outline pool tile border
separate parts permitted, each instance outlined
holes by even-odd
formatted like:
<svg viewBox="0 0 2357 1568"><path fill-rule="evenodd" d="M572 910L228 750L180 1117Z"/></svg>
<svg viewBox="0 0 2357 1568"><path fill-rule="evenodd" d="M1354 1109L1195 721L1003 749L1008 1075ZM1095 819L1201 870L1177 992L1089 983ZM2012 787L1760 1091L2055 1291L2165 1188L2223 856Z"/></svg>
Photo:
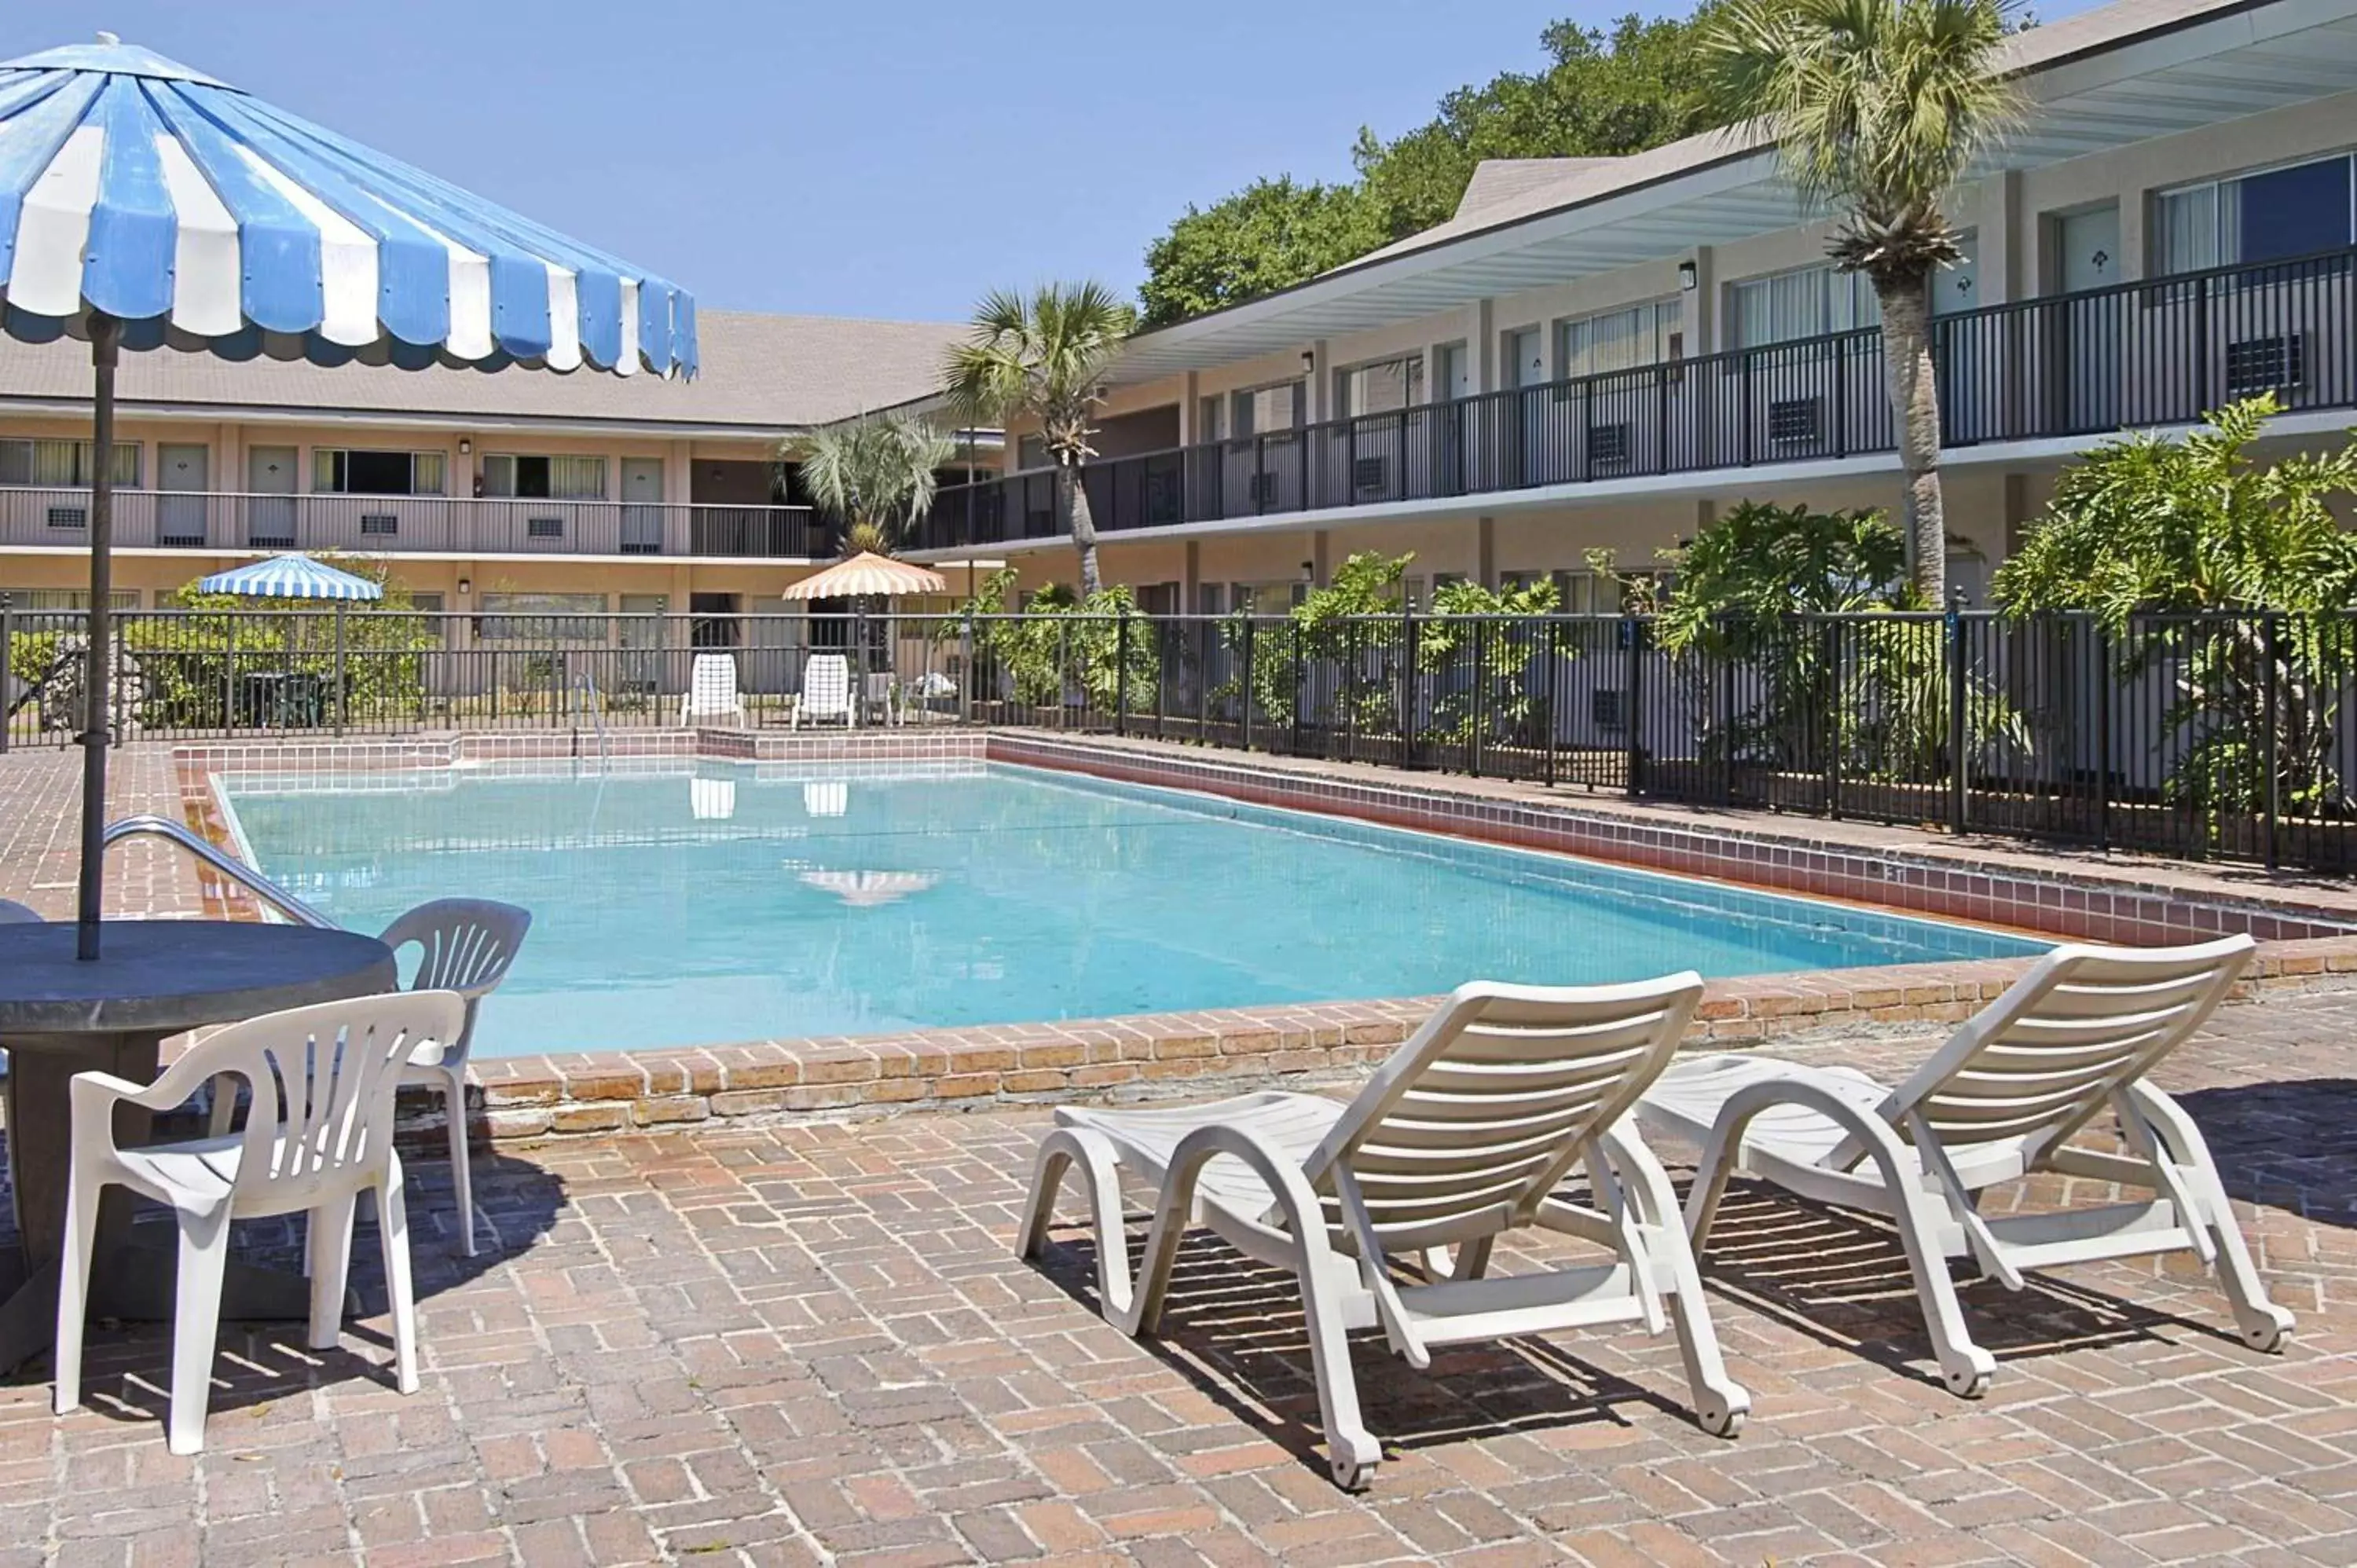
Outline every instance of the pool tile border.
<svg viewBox="0 0 2357 1568"><path fill-rule="evenodd" d="M896 764L994 759L1596 858L1737 883L2092 940L2154 942L2248 930L2265 945L2243 992L2357 985L2357 927L2284 897L2204 899L2147 881L2138 869L2072 865L2041 876L1994 865L1964 872L1933 855L1813 841L1803 822L1681 828L1550 801L1502 800L1435 779L1349 778L1264 767L1160 744L1100 742L1027 733L925 730L789 735L709 731L640 732L608 757L725 760L888 771ZM1432 1010L1436 998L1405 998L630 1051L481 1058L471 1064L470 1118L481 1138L509 1143L603 1133L627 1128L1053 1101L1200 1095L1277 1081L1341 1079L1381 1058ZM1921 1029L1960 1020L2012 983L2030 961L2019 958L1788 973L1710 983L1688 1044L1736 1048L1818 1033ZM182 746L173 755L188 822L225 846L229 830L212 785L220 772L355 774L576 757L566 735L459 735L396 741ZM207 879L203 912L219 918L259 918L249 897ZM439 1120L421 1104L404 1130L424 1133Z"/></svg>

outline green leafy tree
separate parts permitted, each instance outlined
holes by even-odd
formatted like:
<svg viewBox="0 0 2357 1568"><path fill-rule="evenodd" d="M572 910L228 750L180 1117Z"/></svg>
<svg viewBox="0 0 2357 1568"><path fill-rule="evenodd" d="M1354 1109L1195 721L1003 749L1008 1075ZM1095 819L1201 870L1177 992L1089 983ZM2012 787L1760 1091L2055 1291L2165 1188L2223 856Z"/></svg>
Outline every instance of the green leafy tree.
<svg viewBox="0 0 2357 1568"><path fill-rule="evenodd" d="M1044 587L1015 614L1019 572L1011 566L994 573L958 612L940 624L939 639L963 639L971 628L977 660L1001 675L1017 703L1027 708L1061 707L1076 696L1092 712L1151 710L1159 676L1157 645L1125 584L1106 587L1081 599L1058 584Z"/></svg>
<svg viewBox="0 0 2357 1568"><path fill-rule="evenodd" d="M1746 500L1729 510L1682 548L1660 553L1666 578L1622 579L1649 614L1691 722L1713 759L1814 773L1835 759L1852 777L1921 781L1949 767L1952 662L1940 620L1892 613L1931 608L1904 572L1904 539L1879 510L1822 512ZM2029 730L2018 714L1984 676L1966 674L1967 746L1976 754L1996 745L2029 747ZM1733 704L1718 682L1730 666L1749 672ZM1612 557L1599 551L1589 557L1596 569L1619 576Z"/></svg>
<svg viewBox="0 0 2357 1568"><path fill-rule="evenodd" d="M2232 404L2209 415L2208 427L2180 439L2143 432L2106 445L2062 473L2048 508L1993 579L1995 593L2010 616L2085 611L2107 632L2124 681L2164 669L2175 693L2166 728L2184 740L2168 783L2173 797L2207 809L2248 811L2264 803L2271 736L2278 789L2287 803L2311 810L2346 810L2351 802L2333 749L2343 693L2357 672L2357 638L2346 612L2357 604L2357 541L2338 520L2357 497L2357 445L2261 463L2249 451L2278 408L2271 395ZM2201 617L2136 636L2136 618L2157 613Z"/></svg>
<svg viewBox="0 0 2357 1568"><path fill-rule="evenodd" d="M2017 90L1993 68L2015 11L2014 0L1733 0L1707 28L1704 59L1707 100L1716 119L1755 119L1778 142L1786 173L1807 201L1840 209L1829 253L1841 269L1867 275L1881 306L1887 374L1905 484L1905 525L1913 578L1925 597L1936 603L1946 592L1944 510L1939 469L1940 415L1929 336L1931 277L1962 258L1961 236L1943 209L1957 180L2004 134L2018 112Z"/></svg>
<svg viewBox="0 0 2357 1568"><path fill-rule="evenodd" d="M1140 290L1144 327L1158 326L1293 286L1379 246L1384 240L1356 187L1279 178L1260 180L1207 209L1192 206L1146 251L1146 277Z"/></svg>
<svg viewBox="0 0 2357 1568"><path fill-rule="evenodd" d="M1709 0L1692 17L1649 19L1631 14L1600 31L1561 20L1542 34L1549 62L1536 72L1503 71L1484 85L1467 85L1446 95L1434 119L1387 143L1362 127L1352 154L1357 181L1334 185L1266 177L1207 208L1191 207L1148 249L1142 296L1146 326L1160 326L1290 287L1452 217L1477 165L1484 159L1626 156L1709 127L1709 110L1697 92L1700 31L1725 0Z"/></svg>
<svg viewBox="0 0 2357 1568"><path fill-rule="evenodd" d="M1029 299L1010 291L993 291L978 306L969 340L951 347L943 366L943 391L960 416L985 423L1037 422L1055 467L1054 501L1059 530L1069 534L1079 555L1082 599L1093 599L1100 590L1096 536L1081 468L1093 454L1092 420L1103 403L1102 379L1135 324L1135 312L1105 285L1092 282L1042 285Z"/></svg>
<svg viewBox="0 0 2357 1568"><path fill-rule="evenodd" d="M779 480L782 489L789 467L798 469L800 481L819 508L841 526L845 553L892 553L905 531L930 510L937 489L937 471L957 456L954 441L924 420L890 413L866 416L789 437L778 452Z"/></svg>

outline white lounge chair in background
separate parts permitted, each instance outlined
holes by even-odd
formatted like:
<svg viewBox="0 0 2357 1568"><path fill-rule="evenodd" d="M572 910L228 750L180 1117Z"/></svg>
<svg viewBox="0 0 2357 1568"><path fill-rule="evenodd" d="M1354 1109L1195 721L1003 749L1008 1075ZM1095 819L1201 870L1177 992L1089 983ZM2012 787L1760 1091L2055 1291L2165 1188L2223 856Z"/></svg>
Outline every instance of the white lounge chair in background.
<svg viewBox="0 0 2357 1568"><path fill-rule="evenodd" d="M80 1406L87 1296L103 1188L119 1185L173 1209L178 1224L178 1259L167 1430L171 1453L200 1452L232 1219L307 1211L313 1242L308 1344L320 1350L338 1346L357 1197L373 1193L393 1320L397 1386L405 1394L418 1389L414 1305L401 1166L392 1138L396 1089L414 1053L459 1035L468 1004L452 992L377 994L275 1014L224 1028L193 1045L149 1087L91 1071L71 1079L72 1148L66 1235L57 1307L54 1409L61 1415ZM231 1134L121 1149L114 1141L114 1110L124 1103L161 1112L181 1104L218 1074L242 1079L253 1106L243 1130Z"/></svg>
<svg viewBox="0 0 2357 1568"><path fill-rule="evenodd" d="M1345 1330L1381 1326L1392 1348L1422 1369L1437 1346L1623 1322L1676 1326L1699 1420L1709 1432L1734 1434L1749 1398L1726 1373L1666 1175L1624 1118L1640 1092L1666 1065L1701 995L1701 980L1690 973L1632 984L1562 989L1477 983L1459 987L1349 1102L1270 1090L1189 1108L1119 1110L1062 1107L1040 1147L1017 1245L1027 1258L1043 1251L1059 1187L1068 1169L1082 1172L1096 1235L1101 1313L1135 1337L1156 1332L1183 1230L1204 1223L1248 1257L1293 1271L1304 1301L1333 1475L1349 1488L1370 1479L1381 1450L1363 1424ZM1533 1274L1484 1278L1494 1239L1522 1226L1557 1231L1612 1249L1613 1261ZM1125 1173L1153 1189L1155 1216L1136 1280L1130 1274L1118 1184ZM1585 1168L1593 1198L1577 1206L1557 1190L1574 1168ZM1395 1282L1392 1259L1420 1263L1426 1283Z"/></svg>
<svg viewBox="0 0 2357 1568"><path fill-rule="evenodd" d="M1813 1068L1762 1057L1711 1056L1679 1062L1644 1094L1636 1115L1649 1134L1683 1136L1705 1148L1685 1215L1695 1251L1703 1251L1729 1176L1758 1176L1808 1199L1893 1219L1904 1246L1944 1381L1967 1398L1985 1391L1996 1364L1966 1333L1945 1260L1963 1257L2016 1291L2030 1268L2187 1250L2217 1273L2245 1342L2262 1350L2277 1348L2292 1326L2291 1314L2268 1301L2205 1143L2190 1115L2144 1079L2225 999L2255 945L2241 935L2203 945L2150 950L2061 946L1970 1021L1895 1090L1850 1068ZM1976 1207L1982 1189L2042 1171L2148 1191L2149 1198L2044 1213L1985 1217ZM2106 1109L2116 1118L2125 1153L2066 1143Z"/></svg>
<svg viewBox="0 0 2357 1568"><path fill-rule="evenodd" d="M681 725L691 727L707 721L730 718L741 728L749 723L739 692L735 657L723 653L698 653L693 660L690 690L683 700Z"/></svg>
<svg viewBox="0 0 2357 1568"><path fill-rule="evenodd" d="M798 729L806 718L813 723L837 719L851 726L857 722L851 693L849 660L842 654L823 653L810 655L804 666L802 693L794 709L792 726Z"/></svg>

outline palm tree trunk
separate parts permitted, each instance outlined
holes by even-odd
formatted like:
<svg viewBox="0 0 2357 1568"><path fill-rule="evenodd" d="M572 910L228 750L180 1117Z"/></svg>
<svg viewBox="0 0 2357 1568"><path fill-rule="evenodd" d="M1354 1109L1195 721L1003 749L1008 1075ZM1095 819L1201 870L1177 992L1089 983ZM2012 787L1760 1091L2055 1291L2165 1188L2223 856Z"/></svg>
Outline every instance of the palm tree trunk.
<svg viewBox="0 0 2357 1568"><path fill-rule="evenodd" d="M1095 595L1100 587L1096 533L1080 468L1073 461L1060 461L1055 480L1058 506L1080 559L1080 597L1084 601Z"/></svg>
<svg viewBox="0 0 2357 1568"><path fill-rule="evenodd" d="M1905 487L1903 527L1910 579L1932 606L1943 605L1947 592L1943 496L1940 473L1941 418L1929 335L1929 295L1924 278L1876 281L1882 312L1887 377Z"/></svg>

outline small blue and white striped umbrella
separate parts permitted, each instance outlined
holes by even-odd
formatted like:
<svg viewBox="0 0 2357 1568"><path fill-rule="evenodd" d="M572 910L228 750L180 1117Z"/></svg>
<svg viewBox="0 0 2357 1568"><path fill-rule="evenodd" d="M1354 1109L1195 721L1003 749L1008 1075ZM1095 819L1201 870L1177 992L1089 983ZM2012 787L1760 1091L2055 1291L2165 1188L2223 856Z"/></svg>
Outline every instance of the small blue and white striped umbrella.
<svg viewBox="0 0 2357 1568"><path fill-rule="evenodd" d="M299 552L283 554L202 577L197 585L201 592L250 597L341 601L373 601L382 598L382 586L369 579L334 568Z"/></svg>
<svg viewBox="0 0 2357 1568"><path fill-rule="evenodd" d="M49 49L0 63L0 285L8 334L41 341L69 331L86 338L91 311L124 322L123 346L205 349L229 356L387 360L414 369L437 360L493 369L515 360L553 369L694 374L697 357L693 299L676 285L150 51L102 36L99 44Z"/></svg>

